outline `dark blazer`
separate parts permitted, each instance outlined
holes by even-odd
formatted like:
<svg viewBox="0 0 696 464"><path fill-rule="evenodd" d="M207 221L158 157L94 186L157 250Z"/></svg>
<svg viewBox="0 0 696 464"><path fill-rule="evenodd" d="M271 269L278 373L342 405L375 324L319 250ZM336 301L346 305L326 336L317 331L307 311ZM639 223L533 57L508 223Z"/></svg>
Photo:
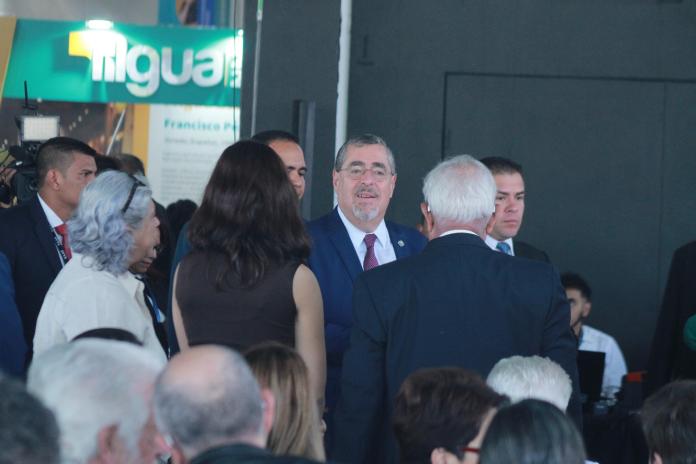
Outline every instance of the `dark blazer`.
<svg viewBox="0 0 696 464"><path fill-rule="evenodd" d="M240 444L234 444L215 448L204 452L191 460L190 464L291 464L312 464L317 462L311 460L298 457L288 456L277 456L272 454L267 450L248 445Z"/></svg>
<svg viewBox="0 0 696 464"><path fill-rule="evenodd" d="M682 246L674 252L660 312L657 321L648 362L646 383L644 392L646 396L654 392L662 386L675 379L696 379L696 352L690 350L683 341L683 329L688 318L696 313L696 241Z"/></svg>
<svg viewBox="0 0 696 464"><path fill-rule="evenodd" d="M335 405L338 398L338 394L343 354L348 347L350 328L352 324L351 310L352 306L352 289L356 277L364 271L336 208L332 212L309 223L308 227L312 242L312 248L309 260L309 266L318 280L323 299L327 364L327 380L326 403L329 408ZM396 256L397 260L419 253L427 242L424 236L414 229L386 221L386 225Z"/></svg>
<svg viewBox="0 0 696 464"><path fill-rule="evenodd" d="M24 373L24 369L26 352L26 346L20 317L15 303L14 288L10 267L5 256L0 252L0 370L16 376L20 376Z"/></svg>
<svg viewBox="0 0 696 464"><path fill-rule="evenodd" d="M576 360L576 342L569 325L570 311L558 274L551 265L492 251L477 235L458 233L432 240L420 255L378 267L359 276L354 287L353 315L354 319L349 348L344 357L340 399L336 410L332 458L340 462L361 463L395 462L396 447L390 425L392 405L398 389L406 377L419 368L442 366L458 366L475 371L485 377L498 360L514 355L548 357L560 364L571 377L575 392L573 404L569 407L581 423Z"/></svg>
<svg viewBox="0 0 696 464"><path fill-rule="evenodd" d="M16 303L22 320L25 339L31 353L37 317L47 291L62 267L50 226L36 196L25 204L5 210L0 213L0 250L7 258L14 282Z"/></svg>
<svg viewBox="0 0 696 464"><path fill-rule="evenodd" d="M543 251L527 243L521 241L513 240L513 243L515 256L541 261L549 263L551 262L547 254Z"/></svg>

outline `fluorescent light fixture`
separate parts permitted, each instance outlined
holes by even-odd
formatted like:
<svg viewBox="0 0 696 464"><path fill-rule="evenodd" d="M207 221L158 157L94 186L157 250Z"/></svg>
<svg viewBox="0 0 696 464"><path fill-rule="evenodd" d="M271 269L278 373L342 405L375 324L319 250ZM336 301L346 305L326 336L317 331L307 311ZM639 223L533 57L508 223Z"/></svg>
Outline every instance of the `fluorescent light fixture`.
<svg viewBox="0 0 696 464"><path fill-rule="evenodd" d="M20 116L20 122L21 136L23 141L29 141L42 142L59 135L59 116Z"/></svg>
<svg viewBox="0 0 696 464"><path fill-rule="evenodd" d="M86 25L89 29L100 30L108 30L113 28L113 22L109 20L97 19L86 20Z"/></svg>

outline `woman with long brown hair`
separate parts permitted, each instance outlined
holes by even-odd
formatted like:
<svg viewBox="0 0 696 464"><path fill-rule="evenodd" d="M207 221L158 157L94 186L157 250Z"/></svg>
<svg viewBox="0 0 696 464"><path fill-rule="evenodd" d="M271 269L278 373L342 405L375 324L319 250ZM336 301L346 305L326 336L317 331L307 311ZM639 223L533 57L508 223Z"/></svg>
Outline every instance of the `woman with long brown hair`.
<svg viewBox="0 0 696 464"><path fill-rule="evenodd" d="M199 344L221 344L242 351L260 342L276 341L297 349L308 368L313 393L322 401L325 381L325 355L322 299L317 281L313 273L303 264L309 254L309 239L299 212L297 197L287 177L284 165L275 152L265 145L251 141L240 141L225 149L217 163L206 187L202 202L189 224L189 239L193 249L180 263L175 274L172 314L180 349Z"/></svg>

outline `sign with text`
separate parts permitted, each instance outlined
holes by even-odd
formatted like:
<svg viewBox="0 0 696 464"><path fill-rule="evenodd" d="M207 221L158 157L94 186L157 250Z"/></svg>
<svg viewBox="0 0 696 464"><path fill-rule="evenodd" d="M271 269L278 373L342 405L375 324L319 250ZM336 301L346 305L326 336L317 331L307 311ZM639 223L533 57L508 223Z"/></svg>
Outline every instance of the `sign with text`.
<svg viewBox="0 0 696 464"><path fill-rule="evenodd" d="M30 97L51 100L90 102L166 103L224 106L239 106L243 41L242 31L229 29L137 26L115 24L106 29L90 29L82 22L18 20L4 90L4 97L20 98L24 96L23 82L28 80Z"/></svg>

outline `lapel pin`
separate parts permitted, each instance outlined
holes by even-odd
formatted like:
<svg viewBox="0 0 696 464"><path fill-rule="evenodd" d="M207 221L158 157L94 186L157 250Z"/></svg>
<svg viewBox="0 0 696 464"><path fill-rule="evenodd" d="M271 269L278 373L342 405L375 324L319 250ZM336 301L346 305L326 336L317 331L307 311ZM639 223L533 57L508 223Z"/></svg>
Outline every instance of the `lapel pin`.
<svg viewBox="0 0 696 464"><path fill-rule="evenodd" d="M397 244L401 247L404 247L405 245L404 241L402 240L398 240Z"/></svg>

